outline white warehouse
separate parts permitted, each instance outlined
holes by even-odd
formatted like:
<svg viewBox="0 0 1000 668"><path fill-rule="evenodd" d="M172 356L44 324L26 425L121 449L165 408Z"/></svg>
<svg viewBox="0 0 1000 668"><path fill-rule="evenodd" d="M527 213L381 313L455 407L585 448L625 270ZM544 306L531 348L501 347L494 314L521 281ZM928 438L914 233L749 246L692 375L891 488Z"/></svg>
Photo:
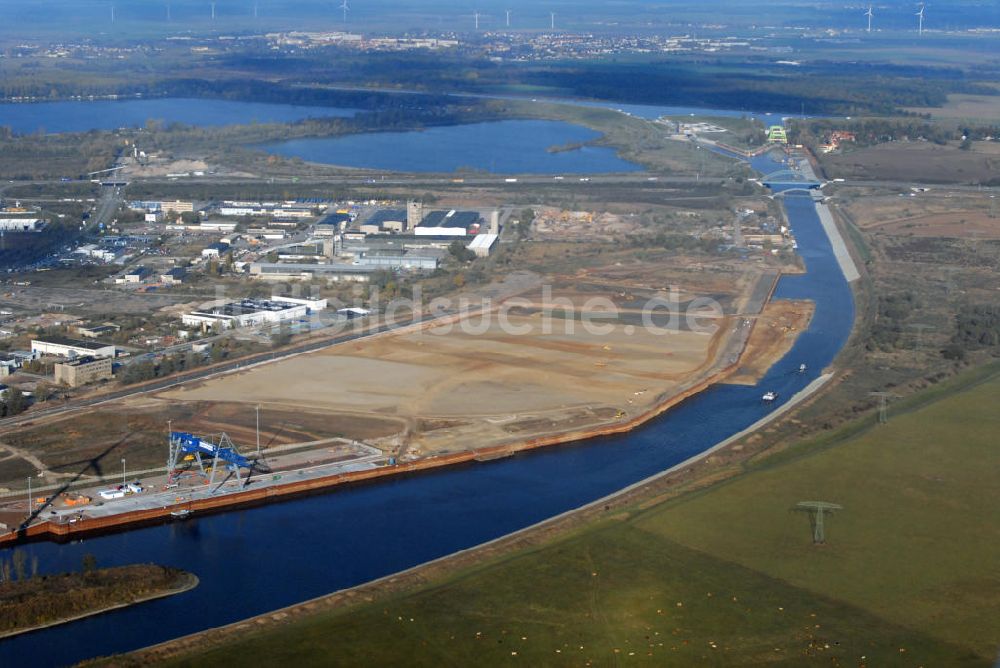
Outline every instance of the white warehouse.
<svg viewBox="0 0 1000 668"><path fill-rule="evenodd" d="M45 339L31 340L31 352L43 355L55 355L72 359L85 356L115 358L116 354L116 349L114 345L91 341L76 340L62 337L53 337Z"/></svg>
<svg viewBox="0 0 1000 668"><path fill-rule="evenodd" d="M248 327L271 323L275 323L304 318L315 312L326 310L327 299L301 299L273 296L270 300L248 299L220 304L182 315L183 325L198 327L204 331L217 327L221 329Z"/></svg>

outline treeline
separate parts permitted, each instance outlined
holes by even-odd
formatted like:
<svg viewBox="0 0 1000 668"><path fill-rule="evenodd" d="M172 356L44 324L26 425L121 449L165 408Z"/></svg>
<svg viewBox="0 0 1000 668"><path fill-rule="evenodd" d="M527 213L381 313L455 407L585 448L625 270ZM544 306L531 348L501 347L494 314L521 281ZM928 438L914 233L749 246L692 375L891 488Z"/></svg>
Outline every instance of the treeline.
<svg viewBox="0 0 1000 668"><path fill-rule="evenodd" d="M831 119L794 120L789 123L788 134L790 142L808 145L815 145L826 141L832 131L838 130L855 133L855 145L864 146L873 145L894 141L922 139L939 144L962 140L973 141L1000 136L1000 125L949 125L941 123L931 123L918 118L891 119L887 118L872 118L851 120Z"/></svg>
<svg viewBox="0 0 1000 668"><path fill-rule="evenodd" d="M120 384L127 385L152 380L178 372L188 371L209 364L214 364L229 359L263 351L264 347L258 344L229 338L225 338L212 343L206 354L191 351L166 355L153 359L138 360L124 366L117 376Z"/></svg>
<svg viewBox="0 0 1000 668"><path fill-rule="evenodd" d="M199 127L173 123L161 128L155 123L148 123L148 130L143 133L141 143L145 151L174 149L195 145L199 148L218 151L231 150L235 146L314 136L335 136L371 132L401 131L498 119L503 117L503 106L486 101L477 101L466 104L435 105L427 108L413 108L397 107L379 111L365 112L349 118L332 117L307 119L287 124L236 125L219 127Z"/></svg>
<svg viewBox="0 0 1000 668"><path fill-rule="evenodd" d="M701 238L692 234L659 232L651 235L628 235L627 242L630 246L651 249L659 248L664 250L709 253L717 251L721 242L717 239Z"/></svg>

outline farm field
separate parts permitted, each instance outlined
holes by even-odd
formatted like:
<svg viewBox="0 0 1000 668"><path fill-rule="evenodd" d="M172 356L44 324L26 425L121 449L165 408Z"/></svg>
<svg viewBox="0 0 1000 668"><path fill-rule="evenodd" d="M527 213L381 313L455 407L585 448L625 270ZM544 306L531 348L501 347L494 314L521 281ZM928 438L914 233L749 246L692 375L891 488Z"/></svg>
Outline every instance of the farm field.
<svg viewBox="0 0 1000 668"><path fill-rule="evenodd" d="M227 629L225 644L188 642L188 653L171 657L175 666L233 665L249 653L263 661L308 665L393 664L405 657L408 665L437 665L446 660L490 665L518 661L533 665L756 665L989 666L995 661L1000 640L1000 585L994 565L1000 560L1000 509L981 502L1000 493L1000 465L995 455L1000 374L995 364L912 398L892 412L888 425L874 426L871 415L833 435L800 444L753 464L746 474L693 494L631 506L574 531L450 575L434 577L414 591L381 595L365 592L352 607L324 609L314 602L302 611L272 615L251 635ZM814 546L808 515L791 510L806 499L836 502L844 507L827 522L827 543Z"/></svg>
<svg viewBox="0 0 1000 668"><path fill-rule="evenodd" d="M840 153L820 155L820 162L828 178L842 178L896 181L911 181L917 183L952 183L971 184L986 183L997 177L998 157L976 146L971 150L965 152L954 145L941 146L928 142L894 142Z"/></svg>

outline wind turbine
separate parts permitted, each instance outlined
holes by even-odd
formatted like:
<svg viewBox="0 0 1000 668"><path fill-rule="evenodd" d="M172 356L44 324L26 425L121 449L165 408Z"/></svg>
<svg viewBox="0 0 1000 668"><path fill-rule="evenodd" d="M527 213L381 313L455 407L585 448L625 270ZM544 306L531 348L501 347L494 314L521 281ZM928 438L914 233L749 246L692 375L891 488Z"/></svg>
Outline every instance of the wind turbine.
<svg viewBox="0 0 1000 668"><path fill-rule="evenodd" d="M171 6L170 2L166 2L166 18L168 22L171 22L172 20L171 10Z"/></svg>
<svg viewBox="0 0 1000 668"><path fill-rule="evenodd" d="M872 18L873 16L872 5L869 5L867 11L865 15L868 21L867 32L871 33L872 25Z"/></svg>
<svg viewBox="0 0 1000 668"><path fill-rule="evenodd" d="M343 20L345 24L347 20L347 14L350 9L348 2L348 0L343 0L339 8L343 11Z"/></svg>
<svg viewBox="0 0 1000 668"><path fill-rule="evenodd" d="M924 13L925 7L924 3L920 3L919 10L916 15L918 18L918 35L922 35L924 19Z"/></svg>
<svg viewBox="0 0 1000 668"><path fill-rule="evenodd" d="M115 7L112 3L111 8L111 23L114 24L116 19L115 16Z"/></svg>
<svg viewBox="0 0 1000 668"><path fill-rule="evenodd" d="M214 21L216 17L216 4L217 3L214 2L210 3L211 9L211 19Z"/></svg>
<svg viewBox="0 0 1000 668"><path fill-rule="evenodd" d="M476 32L477 31L479 30L479 24L480 14L477 10L474 14L475 28Z"/></svg>
<svg viewBox="0 0 1000 668"><path fill-rule="evenodd" d="M553 30L555 29L555 14L554 12L550 12L550 29Z"/></svg>
<svg viewBox="0 0 1000 668"><path fill-rule="evenodd" d="M506 27L509 28L511 24L511 10L507 8L506 13Z"/></svg>

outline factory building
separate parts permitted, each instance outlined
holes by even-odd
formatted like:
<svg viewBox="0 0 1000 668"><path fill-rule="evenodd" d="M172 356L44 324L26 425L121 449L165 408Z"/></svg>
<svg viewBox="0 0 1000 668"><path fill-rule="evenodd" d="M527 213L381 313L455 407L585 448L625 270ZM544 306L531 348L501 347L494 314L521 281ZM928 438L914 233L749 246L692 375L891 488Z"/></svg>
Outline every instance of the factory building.
<svg viewBox="0 0 1000 668"><path fill-rule="evenodd" d="M394 210L384 209L377 211L358 227L359 231L367 235L395 233L400 233L404 232L407 226L408 212L404 210Z"/></svg>
<svg viewBox="0 0 1000 668"><path fill-rule="evenodd" d="M62 383L72 387L77 387L100 380L112 378L112 360L108 358L97 358L88 356L53 365L55 383Z"/></svg>
<svg viewBox="0 0 1000 668"><path fill-rule="evenodd" d="M469 211L431 211L413 231L416 236L461 236L478 233L482 222L479 212Z"/></svg>
<svg viewBox="0 0 1000 668"><path fill-rule="evenodd" d="M184 267L175 267L160 275L160 281L166 285L175 285L183 283L187 275L187 269Z"/></svg>
<svg viewBox="0 0 1000 668"><path fill-rule="evenodd" d="M71 339L63 337L52 337L44 339L31 340L31 351L40 355L54 355L74 359L78 357L101 357L114 358L116 354L116 349L114 345L93 341L86 341Z"/></svg>
<svg viewBox="0 0 1000 668"><path fill-rule="evenodd" d="M224 201L217 209L217 213L222 216L241 217L245 216L260 217L268 217L289 220L307 218L314 216L314 209L310 206L294 202L258 202Z"/></svg>
<svg viewBox="0 0 1000 668"><path fill-rule="evenodd" d="M319 264L297 263L262 263L256 262L250 264L250 275L258 280L273 281L292 281L322 279L332 282L348 281L353 282L369 282L371 274L378 269L373 266L362 266L351 264Z"/></svg>
<svg viewBox="0 0 1000 668"><path fill-rule="evenodd" d="M468 250L473 251L477 257L488 257L496 245L499 238L497 234L478 234L473 239L471 243L467 246Z"/></svg>
<svg viewBox="0 0 1000 668"><path fill-rule="evenodd" d="M36 232L41 230L44 226L44 221L36 218L0 218L0 231L7 232Z"/></svg>
<svg viewBox="0 0 1000 668"><path fill-rule="evenodd" d="M229 250L230 246L222 241L211 244L202 250L201 254L203 258L218 258Z"/></svg>
<svg viewBox="0 0 1000 668"><path fill-rule="evenodd" d="M271 323L277 323L306 317L312 313L324 310L328 304L325 299L312 300L283 297L273 297L269 300L245 299L235 302L228 302L182 315L183 325L198 327L205 331L217 326L221 329L248 327Z"/></svg>
<svg viewBox="0 0 1000 668"><path fill-rule="evenodd" d="M120 326L114 324L106 323L105 324L89 326L79 326L75 327L75 333L80 336L90 339L96 339L102 336L111 336L121 330Z"/></svg>
<svg viewBox="0 0 1000 668"><path fill-rule="evenodd" d="M131 201L128 205L130 209L152 213L160 212L165 213L172 211L177 214L184 213L189 213L194 211L194 203L190 201L173 200L175 201Z"/></svg>
<svg viewBox="0 0 1000 668"><path fill-rule="evenodd" d="M356 216L347 210L338 210L317 222L315 232L316 236L332 236L344 230L347 226L353 222Z"/></svg>
<svg viewBox="0 0 1000 668"><path fill-rule="evenodd" d="M426 253L418 254L402 250L377 250L362 252L356 259L356 265L364 267L370 267L383 269L432 271L438 269L440 254L433 251Z"/></svg>
<svg viewBox="0 0 1000 668"><path fill-rule="evenodd" d="M206 232L212 232L233 233L236 229L238 223L231 221L209 220L199 222L199 231Z"/></svg>

